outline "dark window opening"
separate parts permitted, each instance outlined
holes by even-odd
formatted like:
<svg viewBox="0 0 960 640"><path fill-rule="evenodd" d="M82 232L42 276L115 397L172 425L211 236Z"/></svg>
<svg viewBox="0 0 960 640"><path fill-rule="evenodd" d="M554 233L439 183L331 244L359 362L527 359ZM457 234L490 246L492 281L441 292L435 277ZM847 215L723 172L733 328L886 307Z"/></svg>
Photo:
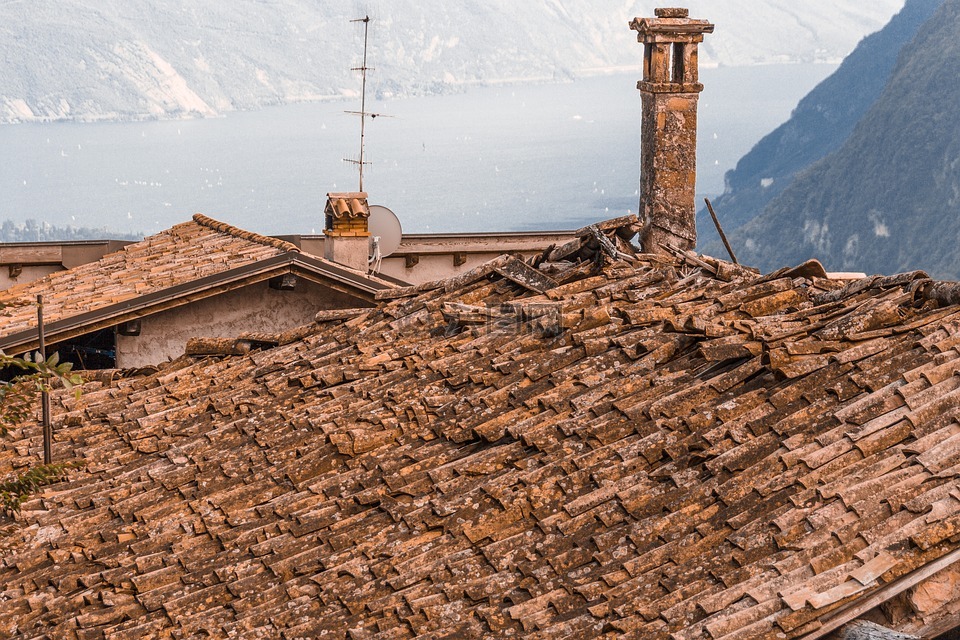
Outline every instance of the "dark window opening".
<svg viewBox="0 0 960 640"><path fill-rule="evenodd" d="M10 366L0 367L0 383L12 382L16 378L22 375L31 373L30 371L11 365ZM24 354L20 354L21 359Z"/></svg>
<svg viewBox="0 0 960 640"><path fill-rule="evenodd" d="M101 330L52 345L47 349L48 353L58 352L61 362L72 362L74 370L87 370L110 369L116 367L116 342L114 328Z"/></svg>
<svg viewBox="0 0 960 640"><path fill-rule="evenodd" d="M88 370L111 369L116 367L116 343L114 329L105 329L47 346L46 351L48 357L54 353L58 353L60 362L71 362L73 370ZM9 382L19 376L30 372L16 366L0 367L0 383ZM36 351L30 351L29 358L33 358ZM27 353L19 353L19 358L25 358Z"/></svg>
<svg viewBox="0 0 960 640"><path fill-rule="evenodd" d="M682 43L674 43L672 50L672 82L677 83L683 83L685 80L685 45Z"/></svg>
<svg viewBox="0 0 960 640"><path fill-rule="evenodd" d="M937 637L933 640L960 640L960 628L947 632Z"/></svg>

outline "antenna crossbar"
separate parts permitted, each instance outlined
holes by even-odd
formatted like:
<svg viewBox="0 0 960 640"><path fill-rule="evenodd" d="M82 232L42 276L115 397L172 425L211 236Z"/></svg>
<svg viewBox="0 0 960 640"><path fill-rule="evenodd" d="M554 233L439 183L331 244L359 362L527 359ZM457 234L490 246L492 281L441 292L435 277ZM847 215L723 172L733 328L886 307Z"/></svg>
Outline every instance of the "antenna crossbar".
<svg viewBox="0 0 960 640"><path fill-rule="evenodd" d="M352 115L356 115L365 117L369 117L373 119L380 117L392 118L394 116L378 113L370 112L350 111L344 111L344 113Z"/></svg>

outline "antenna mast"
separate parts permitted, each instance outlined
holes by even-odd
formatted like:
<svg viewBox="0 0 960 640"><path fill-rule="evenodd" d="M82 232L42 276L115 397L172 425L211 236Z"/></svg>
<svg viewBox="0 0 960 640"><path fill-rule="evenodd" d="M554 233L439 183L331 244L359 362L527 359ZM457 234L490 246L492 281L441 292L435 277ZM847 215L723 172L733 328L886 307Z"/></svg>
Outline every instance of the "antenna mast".
<svg viewBox="0 0 960 640"><path fill-rule="evenodd" d="M360 138L360 151L359 160L345 159L346 162L358 165L359 171L359 191L363 193L363 180L364 166L370 163L364 162L365 140L365 121L368 116L375 118L380 114L368 113L366 110L366 89L367 71L371 69L367 65L368 39L370 18L368 15L363 18L350 21L354 23L360 22L364 23L364 49L362 66L358 68L352 68L353 71L361 71L362 75L362 86L361 109L359 112L354 112L348 111L349 114L359 115L361 119Z"/></svg>

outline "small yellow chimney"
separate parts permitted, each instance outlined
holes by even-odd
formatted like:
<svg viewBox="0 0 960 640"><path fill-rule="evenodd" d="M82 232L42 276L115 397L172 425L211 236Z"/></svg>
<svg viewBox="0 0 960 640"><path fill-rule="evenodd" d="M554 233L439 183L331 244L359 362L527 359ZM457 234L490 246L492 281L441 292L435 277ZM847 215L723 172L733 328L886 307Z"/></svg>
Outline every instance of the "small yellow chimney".
<svg viewBox="0 0 960 640"><path fill-rule="evenodd" d="M368 272L370 243L369 220L370 212L366 192L350 192L346 193L329 193L325 209L324 248L324 258L362 272Z"/></svg>

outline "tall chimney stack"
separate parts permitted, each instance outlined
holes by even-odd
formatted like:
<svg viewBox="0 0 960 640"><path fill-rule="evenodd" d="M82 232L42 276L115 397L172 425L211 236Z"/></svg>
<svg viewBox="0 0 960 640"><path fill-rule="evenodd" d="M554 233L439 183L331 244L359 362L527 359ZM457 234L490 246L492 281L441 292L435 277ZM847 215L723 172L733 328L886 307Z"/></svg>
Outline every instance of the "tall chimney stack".
<svg viewBox="0 0 960 640"><path fill-rule="evenodd" d="M655 10L655 18L635 18L630 24L630 28L638 32L638 41L644 44L643 80L638 83L642 99L642 128L640 188L642 229L640 239L643 250L650 253L667 253L660 245L668 245L687 251L696 246L696 170L697 108L699 95L703 88L698 76L698 44L702 42L705 34L714 32L714 25L704 20L690 19L688 10L679 8L661 8Z"/></svg>

